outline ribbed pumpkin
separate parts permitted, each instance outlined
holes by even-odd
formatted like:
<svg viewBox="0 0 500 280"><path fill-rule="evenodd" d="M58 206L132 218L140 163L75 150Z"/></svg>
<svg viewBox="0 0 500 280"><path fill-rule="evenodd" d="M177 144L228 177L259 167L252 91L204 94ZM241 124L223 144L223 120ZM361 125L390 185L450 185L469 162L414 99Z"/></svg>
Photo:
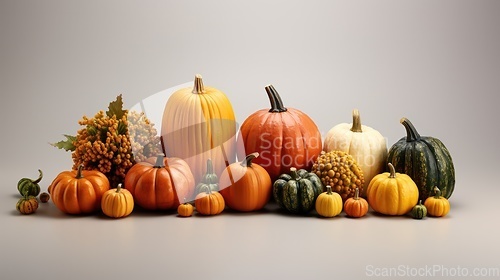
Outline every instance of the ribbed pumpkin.
<svg viewBox="0 0 500 280"><path fill-rule="evenodd" d="M104 214L109 217L116 218L120 218L125 217L131 214L133 210L134 206L134 199L131 194L128 190L122 188L122 184L120 182L116 189L111 189L104 193L102 199L101 204L101 208Z"/></svg>
<svg viewBox="0 0 500 280"><path fill-rule="evenodd" d="M298 170L294 167L290 167L290 174L287 173L280 175L273 185L273 196L280 208L284 209L293 214L304 214L315 208L316 199L323 191L323 185L317 175L313 173L310 173L303 169Z"/></svg>
<svg viewBox="0 0 500 280"><path fill-rule="evenodd" d="M193 194L194 188L194 179L189 167L184 160L177 158L167 158L163 155L160 155L155 158L150 158L146 161L137 163L129 169L125 177L124 184L126 189L130 191L137 205L149 210L160 210L177 209L180 203L179 198L189 197Z"/></svg>
<svg viewBox="0 0 500 280"><path fill-rule="evenodd" d="M355 160L363 173L364 181L361 196L366 196L366 190L369 183L373 177L385 170L388 150L386 140L378 131L370 127L361 124L359 111L355 109L352 114L353 120L352 124L344 123L338 124L328 131L325 137L323 149L326 153L335 150L343 151L351 155Z"/></svg>
<svg viewBox="0 0 500 280"><path fill-rule="evenodd" d="M315 203L315 207L316 211L320 216L329 218L330 217L334 217L338 215L342 212L343 207L343 203L342 198L338 193L332 191L331 186L326 186L327 191L320 194L317 198Z"/></svg>
<svg viewBox="0 0 500 280"><path fill-rule="evenodd" d="M416 204L418 200L418 189L415 183L408 175L404 174L396 173L392 164L388 163L390 171L378 175L373 178L370 183L367 190L367 201L374 211L387 215L404 215L410 211Z"/></svg>
<svg viewBox="0 0 500 280"><path fill-rule="evenodd" d="M450 210L450 204L448 200L444 197L441 194L441 192L439 188L435 187L434 190L434 195L432 196L427 198L424 203L425 206L429 215L435 217L442 217L447 215Z"/></svg>
<svg viewBox="0 0 500 280"><path fill-rule="evenodd" d="M410 176L415 182L419 189L419 199L423 201L430 196L432 196L434 186L439 185L441 188L442 197L449 198L453 193L455 182L455 174L454 165L449 151L439 139L427 136L420 136L411 122L407 118L402 118L400 122L406 128L407 136L402 138L390 148L388 156L388 161L394 165L396 172L404 173Z"/></svg>
<svg viewBox="0 0 500 280"><path fill-rule="evenodd" d="M221 188L220 192L224 199L226 204L232 209L245 212L260 210L265 206L270 199L272 191L272 184L271 179L267 171L259 165L251 162L260 155L257 153L253 153L249 155L241 162L234 163L228 166L222 173L219 184Z"/></svg>
<svg viewBox="0 0 500 280"><path fill-rule="evenodd" d="M194 208L192 204L185 202L184 203L179 205L177 209L177 212L180 217L188 217L192 216L193 212L194 212Z"/></svg>
<svg viewBox="0 0 500 280"><path fill-rule="evenodd" d="M320 131L312 119L307 115L301 111L293 108L285 108L280 96L273 86L270 85L265 88L271 104L271 109L262 109L250 115L242 124L240 130L238 150L238 158L243 158L247 153L258 152L261 156L253 162L262 166L267 170L273 181L277 179L282 173L287 173L291 167L310 170L314 162L322 150L322 141ZM244 150L239 148L244 146Z"/></svg>
<svg viewBox="0 0 500 280"><path fill-rule="evenodd" d="M20 198L16 204L16 209L22 214L27 215L35 213L39 206L38 201L35 196L27 195L25 197L24 195L21 199Z"/></svg>
<svg viewBox="0 0 500 280"><path fill-rule="evenodd" d="M355 218L363 217L367 214L369 206L367 201L363 198L359 196L359 188L356 188L354 197L352 197L346 200L344 204L344 212L345 212L347 216Z"/></svg>
<svg viewBox="0 0 500 280"><path fill-rule="evenodd" d="M197 195L195 199L195 206L197 211L202 215L217 215L221 213L225 208L225 202L223 197L220 193L215 191L211 191L209 187L204 187L202 192Z"/></svg>
<svg viewBox="0 0 500 280"><path fill-rule="evenodd" d="M101 209L101 200L104 193L110 189L110 184L108 178L101 172L94 170L83 170L83 165L80 165L78 170L66 171L60 173L53 181L48 189L54 203L58 209L65 213L72 214L88 214L96 212Z"/></svg>
<svg viewBox="0 0 500 280"><path fill-rule="evenodd" d="M235 161L236 123L232 105L226 95L216 88L204 86L201 75L196 75L193 87L181 89L173 93L168 99L163 113L161 131L166 156L181 158L187 162L195 178L195 182L199 182L205 172L205 167L208 159L212 160L214 168L216 174L220 175L227 165Z"/></svg>

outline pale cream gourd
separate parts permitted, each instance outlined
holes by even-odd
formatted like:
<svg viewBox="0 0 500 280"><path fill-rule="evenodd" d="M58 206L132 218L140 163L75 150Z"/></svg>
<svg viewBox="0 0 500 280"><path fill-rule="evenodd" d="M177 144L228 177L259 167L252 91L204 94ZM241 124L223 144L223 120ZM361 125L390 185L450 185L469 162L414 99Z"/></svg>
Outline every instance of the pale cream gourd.
<svg viewBox="0 0 500 280"><path fill-rule="evenodd" d="M323 149L326 152L337 150L343 151L349 154L355 159L362 171L364 176L364 183L362 196L366 198L366 190L368 185L372 178L378 174L383 172L385 167L388 152L387 148L386 139L376 130L368 126L362 125L360 119L359 111L356 108L353 112L353 124L342 123L335 126L329 130L325 137Z"/></svg>
<svg viewBox="0 0 500 280"><path fill-rule="evenodd" d="M225 94L219 90L212 87L204 86L201 75L196 75L193 87L181 89L172 94L167 101L163 115L161 133L165 151L166 157L177 157L186 161L191 169L196 182L199 182L204 174L208 158L212 161L215 174L220 175L227 165L234 162L236 157L236 125L235 116L231 103Z"/></svg>

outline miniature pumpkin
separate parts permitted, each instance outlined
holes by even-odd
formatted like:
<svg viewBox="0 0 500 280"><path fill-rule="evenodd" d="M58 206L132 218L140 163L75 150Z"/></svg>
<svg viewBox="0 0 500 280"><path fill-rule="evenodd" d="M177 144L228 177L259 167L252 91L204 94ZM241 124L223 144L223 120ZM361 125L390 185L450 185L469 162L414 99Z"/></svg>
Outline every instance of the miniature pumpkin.
<svg viewBox="0 0 500 280"><path fill-rule="evenodd" d="M236 123L233 108L227 96L221 91L212 87L204 86L201 75L195 75L194 87L183 88L173 93L168 99L163 113L161 130L166 156L181 158L187 162L195 178L195 182L199 182L205 172L206 161L212 159L215 173L219 175L228 164L235 161L236 149Z"/></svg>
<svg viewBox="0 0 500 280"><path fill-rule="evenodd" d="M315 205L316 212L321 216L326 217L333 217L338 215L342 212L343 202L341 196L337 193L332 191L331 186L326 186L327 191L320 194L317 198Z"/></svg>
<svg viewBox="0 0 500 280"><path fill-rule="evenodd" d="M343 151L352 156L362 171L364 178L363 191L362 196L365 196L367 187L372 178L378 174L382 173L385 169L388 151L386 140L378 131L370 127L361 124L359 111L355 109L352 114L353 120L352 124L344 123L338 124L328 131L325 137L323 149L326 152L337 150Z"/></svg>
<svg viewBox="0 0 500 280"><path fill-rule="evenodd" d="M136 204L148 210L162 210L177 209L180 203L178 197L189 197L193 194L195 181L188 165L184 160L177 158L166 158L163 154L149 159L145 161L135 164L126 174L124 183L126 189L128 189L134 198Z"/></svg>
<svg viewBox="0 0 500 280"><path fill-rule="evenodd" d="M434 190L434 196L429 197L425 200L424 204L427 209L429 216L440 217L447 215L450 209L450 204L448 200L449 199L447 199L441 195L441 192L439 188L435 187Z"/></svg>
<svg viewBox="0 0 500 280"><path fill-rule="evenodd" d="M192 216L193 212L194 212L194 208L192 204L185 202L184 203L179 205L177 209L177 212L180 217L188 217Z"/></svg>
<svg viewBox="0 0 500 280"><path fill-rule="evenodd" d="M349 198L354 196L356 188L363 189L364 181L363 173L354 158L350 155L342 151L333 151L327 152L322 151L316 162L313 164L312 173L314 173L320 178L323 185L326 186L328 185L332 187L332 191L339 193L344 201L345 201Z"/></svg>
<svg viewBox="0 0 500 280"><path fill-rule="evenodd" d="M18 201L16 205L16 209L22 214L26 214L24 215L35 213L39 205L37 200L35 196L25 196L18 200Z"/></svg>
<svg viewBox="0 0 500 280"><path fill-rule="evenodd" d="M214 173L212 161L209 158L207 161L207 167L206 172L203 176L200 183L196 185L194 194L196 195L202 192L205 187L206 186L212 190L213 191L219 191L219 180L218 175Z"/></svg>
<svg viewBox="0 0 500 280"><path fill-rule="evenodd" d="M363 217L367 214L369 206L367 201L363 198L359 196L359 188L356 188L354 197L347 199L344 204L344 210L347 216L355 218Z"/></svg>
<svg viewBox="0 0 500 280"><path fill-rule="evenodd" d="M96 212L101 209L101 200L104 193L110 189L110 184L108 178L101 172L94 170L82 170L84 165L79 165L78 170L66 171L60 173L53 181L49 187L49 192L52 196L52 200L58 209L67 214L88 214Z"/></svg>
<svg viewBox="0 0 500 280"><path fill-rule="evenodd" d="M387 215L403 215L409 212L416 204L418 200L419 191L415 183L408 175L404 174L396 173L393 165L389 163L390 173L385 172L374 177L369 184L367 191L367 201L374 211Z"/></svg>
<svg viewBox="0 0 500 280"><path fill-rule="evenodd" d="M110 217L115 218L120 218L128 216L133 211L134 205L134 200L132 194L127 190L122 188L122 184L120 182L116 189L111 189L105 192L103 195L101 203L101 208L104 214Z"/></svg>
<svg viewBox="0 0 500 280"><path fill-rule="evenodd" d="M50 195L46 192L42 192L39 197L41 202L43 203L47 203L50 199Z"/></svg>
<svg viewBox="0 0 500 280"><path fill-rule="evenodd" d="M421 136L419 134L411 122L407 118L402 118L400 122L406 128L407 136L402 138L390 148L388 156L388 161L394 165L396 171L407 174L414 179L419 189L420 197L418 198L424 201L430 196L432 196L434 186L440 186L442 195L446 198L450 197L454 189L455 181L455 172L453 162L449 151L439 139L433 137Z"/></svg>
<svg viewBox="0 0 500 280"><path fill-rule="evenodd" d="M33 196L37 197L40 192L40 187L38 183L42 180L43 174L41 170L37 170L39 171L39 177L35 180L30 179L28 178L24 178L20 179L17 185L18 190L21 195L24 196Z"/></svg>
<svg viewBox="0 0 500 280"><path fill-rule="evenodd" d="M298 170L294 167L290 167L290 174L283 174L273 183L273 196L279 207L286 210L291 213L298 214L303 214L308 212L315 207L316 199L323 191L323 186L320 180L316 174L310 173L303 169Z"/></svg>
<svg viewBox="0 0 500 280"><path fill-rule="evenodd" d="M427 209L425 205L423 205L421 200L419 200L419 203L413 207L410 213L411 217L415 219L422 219L427 216Z"/></svg>
<svg viewBox="0 0 500 280"><path fill-rule="evenodd" d="M220 214L224 210L225 206L225 202L223 196L218 192L209 189L211 188L205 187L201 193L196 196L195 201L195 206L197 211L202 215L215 215Z"/></svg>
<svg viewBox="0 0 500 280"><path fill-rule="evenodd" d="M257 153L253 153L249 155L241 162L234 163L228 166L223 172L220 179L221 193L227 205L232 209L245 212L259 210L263 208L270 199L272 191L272 184L271 179L267 171L259 165L251 162L260 155Z"/></svg>
<svg viewBox="0 0 500 280"><path fill-rule="evenodd" d="M290 167L309 170L318 156L322 149L321 133L312 119L303 112L293 108L285 108L278 93L272 85L265 87L271 104L271 109L263 109L256 112L251 115L245 120L241 126L238 141L240 141L238 147L244 147L244 149L238 149L238 157L242 158L250 152L259 152L260 157L253 161L266 169L274 182L281 174L289 171Z"/></svg>

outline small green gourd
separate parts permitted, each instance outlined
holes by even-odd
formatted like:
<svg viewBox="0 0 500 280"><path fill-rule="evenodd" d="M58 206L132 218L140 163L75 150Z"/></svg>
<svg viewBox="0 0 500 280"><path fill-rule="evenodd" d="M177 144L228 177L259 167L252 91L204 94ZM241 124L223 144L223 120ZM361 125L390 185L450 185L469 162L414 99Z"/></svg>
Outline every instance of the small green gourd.
<svg viewBox="0 0 500 280"><path fill-rule="evenodd" d="M427 209L425 205L423 205L421 200L419 200L419 203L413 207L410 213L411 217L415 219L422 219L427 216Z"/></svg>
<svg viewBox="0 0 500 280"><path fill-rule="evenodd" d="M200 182L195 188L195 194L194 192L195 197L198 193L206 192L206 188L210 189L210 191L219 191L219 179L217 175L214 171L213 169L213 165L211 159L207 159L207 169Z"/></svg>
<svg viewBox="0 0 500 280"><path fill-rule="evenodd" d="M24 196L33 196L37 197L40 192L40 186L37 184L42 180L43 174L41 170L37 170L39 171L39 177L35 180L30 179L28 178L24 178L20 179L17 185L18 190L21 195Z"/></svg>

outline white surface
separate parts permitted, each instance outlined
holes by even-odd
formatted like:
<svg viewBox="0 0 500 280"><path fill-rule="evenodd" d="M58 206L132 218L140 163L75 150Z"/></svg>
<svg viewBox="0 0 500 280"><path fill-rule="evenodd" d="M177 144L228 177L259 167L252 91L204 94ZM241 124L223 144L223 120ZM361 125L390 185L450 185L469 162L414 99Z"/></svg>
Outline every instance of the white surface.
<svg viewBox="0 0 500 280"><path fill-rule="evenodd" d="M500 153L497 147L498 93L500 86L500 33L500 1L253 1L235 3L226 1L0 1L0 120L1 124L0 207L0 267L1 279L175 279L183 277L210 279L334 279L360 279L380 268L408 267L412 269L443 266L447 269L485 267L500 268L498 185L496 178ZM43 204L35 215L21 216L15 210L17 196L16 183L20 178L35 176L40 167L46 174L41 184L44 191L55 176L72 165L70 154L47 145L77 131L77 119L104 109L121 92L126 106L131 106L158 92L191 80L197 72L203 75L205 84L222 89L232 102L239 122L255 111L269 106L263 86L272 83L280 93L286 106L299 108L315 120L323 134L336 124L350 121L352 108L360 109L362 123L378 129L391 145L405 134L399 119L407 116L422 134L440 137L452 154L457 172L456 190L451 199L452 209L447 218L418 221L403 217L390 218L373 215L357 220L344 217L325 219L284 215L272 203L263 212L248 214L226 212L216 217L177 218L175 214L135 212L127 219L111 220L102 216L74 217L61 214L52 203Z"/></svg>

